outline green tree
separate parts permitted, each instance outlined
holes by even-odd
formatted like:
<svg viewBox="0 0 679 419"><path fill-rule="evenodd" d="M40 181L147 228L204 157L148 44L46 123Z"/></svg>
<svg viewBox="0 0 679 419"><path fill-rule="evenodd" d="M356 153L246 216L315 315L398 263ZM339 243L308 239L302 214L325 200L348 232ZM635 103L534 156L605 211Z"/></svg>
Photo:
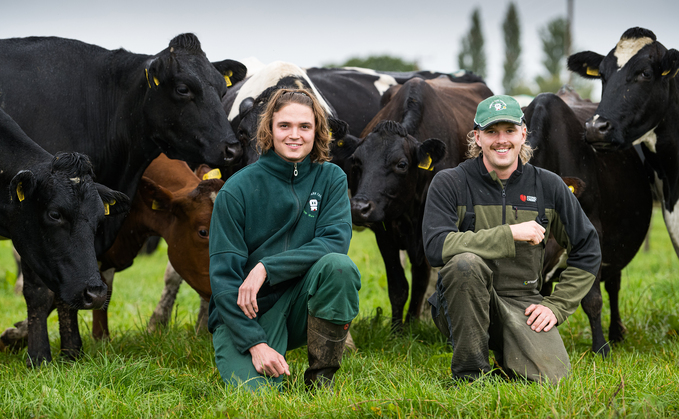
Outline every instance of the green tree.
<svg viewBox="0 0 679 419"><path fill-rule="evenodd" d="M509 6L503 25L505 48L504 77L502 82L505 94L516 94L517 88L521 82L519 74L521 49L520 40L520 26L517 12L515 4L512 2Z"/></svg>
<svg viewBox="0 0 679 419"><path fill-rule="evenodd" d="M331 64L324 65L327 67L359 67L382 71L397 71L401 72L414 71L418 71L419 67L416 61L409 62L402 59L401 58L388 55L381 55L377 56L371 56L364 58L354 57L339 65Z"/></svg>
<svg viewBox="0 0 679 419"><path fill-rule="evenodd" d="M557 92L563 84L561 73L564 66L566 50L567 46L570 42L570 34L568 28L568 24L566 18L556 18L539 30L544 56L543 64L547 72L547 76L537 76L536 81L541 92Z"/></svg>
<svg viewBox="0 0 679 419"><path fill-rule="evenodd" d="M486 61L484 49L484 40L481 27L480 16L480 12L477 7L472 14L472 25L468 34L461 41L461 51L458 55L458 65L460 69L469 70L482 77L486 77Z"/></svg>

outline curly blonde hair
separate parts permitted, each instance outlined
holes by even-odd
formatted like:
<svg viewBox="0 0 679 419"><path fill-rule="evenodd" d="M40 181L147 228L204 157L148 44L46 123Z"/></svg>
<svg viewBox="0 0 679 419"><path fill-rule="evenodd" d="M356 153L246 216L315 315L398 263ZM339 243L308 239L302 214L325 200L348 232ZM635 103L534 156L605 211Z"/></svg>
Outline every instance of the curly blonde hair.
<svg viewBox="0 0 679 419"><path fill-rule="evenodd" d="M482 150L480 146L476 143L475 136L476 130L470 130L467 135L467 147L468 147L466 155L467 158L472 159L477 157L482 154ZM519 155L523 164L525 164L529 162L533 155L533 150L526 140L522 145L520 150ZM521 126L523 128L527 128L524 121Z"/></svg>
<svg viewBox="0 0 679 419"><path fill-rule="evenodd" d="M273 115L285 106L292 103L299 104L310 107L314 115L315 128L314 137L314 143L310 155L312 162L322 163L330 160L329 151L329 145L331 140L331 136L327 119L328 115L312 92L305 89L280 89L274 93L269 101L264 112L260 117L257 132L257 146L264 154L273 147Z"/></svg>

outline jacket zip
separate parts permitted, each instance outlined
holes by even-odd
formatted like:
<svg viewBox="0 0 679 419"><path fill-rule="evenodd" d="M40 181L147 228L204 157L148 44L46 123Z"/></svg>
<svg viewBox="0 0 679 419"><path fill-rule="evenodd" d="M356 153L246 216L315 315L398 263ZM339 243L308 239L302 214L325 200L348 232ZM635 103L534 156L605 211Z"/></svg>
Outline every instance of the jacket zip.
<svg viewBox="0 0 679 419"><path fill-rule="evenodd" d="M300 205L299 200L296 193L294 189L294 178L298 176L297 164L295 161L294 166L293 177L290 184L292 194L295 199L296 204L296 213L298 214L300 210ZM290 233L290 230L286 236L285 245L285 250L289 250L289 246L291 231Z"/></svg>
<svg viewBox="0 0 679 419"><path fill-rule="evenodd" d="M502 192L502 224L506 224L506 193L505 191L506 187L503 187Z"/></svg>

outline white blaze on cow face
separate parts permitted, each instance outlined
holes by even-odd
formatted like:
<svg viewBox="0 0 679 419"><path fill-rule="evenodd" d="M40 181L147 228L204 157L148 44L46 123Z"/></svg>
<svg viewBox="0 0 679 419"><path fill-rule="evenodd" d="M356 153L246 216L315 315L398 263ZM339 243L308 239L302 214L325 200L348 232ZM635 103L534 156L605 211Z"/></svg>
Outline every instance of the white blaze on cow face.
<svg viewBox="0 0 679 419"><path fill-rule="evenodd" d="M357 71L362 73L372 75L380 78L374 82L375 87L378 91L381 97L391 86L398 84L394 77L387 75L378 73L374 70L365 68L357 67L345 67L345 69Z"/></svg>
<svg viewBox="0 0 679 419"><path fill-rule="evenodd" d="M633 142L633 145L642 144L646 144L647 147L651 152L656 153L657 136L655 133L655 127L646 133L641 137Z"/></svg>
<svg viewBox="0 0 679 419"><path fill-rule="evenodd" d="M644 36L643 38L625 39L621 39L618 43L615 50L614 54L617 59L618 71L634 56L645 46L655 41L650 38Z"/></svg>
<svg viewBox="0 0 679 419"><path fill-rule="evenodd" d="M275 61L256 72L253 76L246 80L239 91L228 115L228 120L233 121L238 115L241 102L248 97L256 98L266 89L277 84L284 77L291 76L303 78L308 83L317 99L328 115L333 115L331 108L311 81L304 70L295 64L279 61Z"/></svg>

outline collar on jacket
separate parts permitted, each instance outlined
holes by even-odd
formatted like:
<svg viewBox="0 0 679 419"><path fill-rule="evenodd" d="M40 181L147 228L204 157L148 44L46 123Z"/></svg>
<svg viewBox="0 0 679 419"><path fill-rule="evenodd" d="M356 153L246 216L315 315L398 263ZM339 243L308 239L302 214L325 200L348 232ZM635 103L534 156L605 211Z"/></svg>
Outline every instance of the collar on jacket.
<svg viewBox="0 0 679 419"><path fill-rule="evenodd" d="M311 170L311 159L308 154L302 162L292 163L285 160L281 157L272 149L261 155L257 162L265 170L275 176L285 181L292 181L293 179L300 179L306 176ZM297 177L294 173L296 168L297 172Z"/></svg>
<svg viewBox="0 0 679 419"><path fill-rule="evenodd" d="M479 153L479 155L476 159L477 168L485 181L494 184L501 184L501 181L498 177L495 171L489 173L483 162L483 155ZM507 181L507 183L512 182L518 177L522 175L524 166L520 158L518 158L518 163L517 168L510 176Z"/></svg>

